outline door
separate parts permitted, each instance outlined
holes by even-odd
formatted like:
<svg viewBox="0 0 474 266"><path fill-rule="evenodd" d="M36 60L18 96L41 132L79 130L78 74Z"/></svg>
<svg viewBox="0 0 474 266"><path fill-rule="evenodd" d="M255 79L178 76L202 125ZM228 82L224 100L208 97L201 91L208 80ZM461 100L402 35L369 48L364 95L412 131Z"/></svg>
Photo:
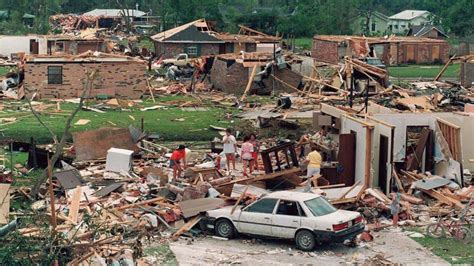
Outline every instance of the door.
<svg viewBox="0 0 474 266"><path fill-rule="evenodd" d="M39 52L39 45L38 41L37 41L34 39L30 39L30 53L33 54L38 54Z"/></svg>
<svg viewBox="0 0 474 266"><path fill-rule="evenodd" d="M301 218L300 211L301 209L296 201L280 200L277 207L276 212L272 220L272 236L280 238L288 238L290 239L294 237L296 231L300 226L301 222Z"/></svg>
<svg viewBox="0 0 474 266"><path fill-rule="evenodd" d="M244 209L241 213L237 225L238 231L242 233L252 234L259 235L271 236L272 232L271 229L273 212L276 205L277 199L269 198L263 198Z"/></svg>
<svg viewBox="0 0 474 266"><path fill-rule="evenodd" d="M406 62L414 62L415 60L415 46L413 45L407 45L406 48L407 51L406 56Z"/></svg>
<svg viewBox="0 0 474 266"><path fill-rule="evenodd" d="M432 62L437 61L440 59L440 46L436 45L433 45L432 48L432 59L431 57Z"/></svg>
<svg viewBox="0 0 474 266"><path fill-rule="evenodd" d="M352 133L348 134L339 134L339 143L338 161L340 169L339 176L339 183L343 183L347 186L353 185L355 181L355 167L356 133Z"/></svg>
<svg viewBox="0 0 474 266"><path fill-rule="evenodd" d="M387 193L386 188L387 190L387 174L388 152L388 137L384 136L385 135L380 135L379 150L379 161L378 174L379 186L383 192Z"/></svg>

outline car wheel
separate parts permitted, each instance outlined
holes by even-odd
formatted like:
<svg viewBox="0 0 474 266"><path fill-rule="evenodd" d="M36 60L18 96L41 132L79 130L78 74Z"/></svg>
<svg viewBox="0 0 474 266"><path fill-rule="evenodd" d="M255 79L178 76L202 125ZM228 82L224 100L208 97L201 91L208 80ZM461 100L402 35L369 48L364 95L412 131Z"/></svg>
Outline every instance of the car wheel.
<svg viewBox="0 0 474 266"><path fill-rule="evenodd" d="M296 235L295 240L297 248L304 251L309 251L313 250L316 244L316 240L314 234L311 232L307 230L300 230Z"/></svg>
<svg viewBox="0 0 474 266"><path fill-rule="evenodd" d="M235 233L235 230L233 225L229 220L223 219L221 219L217 221L215 225L215 231L216 235L221 236L219 237L229 238L229 239L233 237Z"/></svg>

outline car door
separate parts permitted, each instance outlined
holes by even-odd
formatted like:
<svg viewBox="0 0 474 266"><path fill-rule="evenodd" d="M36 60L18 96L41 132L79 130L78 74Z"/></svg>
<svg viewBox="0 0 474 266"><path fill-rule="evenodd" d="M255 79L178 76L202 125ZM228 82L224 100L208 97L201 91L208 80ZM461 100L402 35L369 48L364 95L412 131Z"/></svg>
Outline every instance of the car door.
<svg viewBox="0 0 474 266"><path fill-rule="evenodd" d="M259 235L271 236L272 216L276 205L277 199L269 198L262 198L242 210L237 224L237 228L240 233L254 234Z"/></svg>
<svg viewBox="0 0 474 266"><path fill-rule="evenodd" d="M301 217L302 211L297 201L279 200L275 213L272 220L272 236L280 238L288 238L290 239L294 237L296 230L300 227L301 221Z"/></svg>

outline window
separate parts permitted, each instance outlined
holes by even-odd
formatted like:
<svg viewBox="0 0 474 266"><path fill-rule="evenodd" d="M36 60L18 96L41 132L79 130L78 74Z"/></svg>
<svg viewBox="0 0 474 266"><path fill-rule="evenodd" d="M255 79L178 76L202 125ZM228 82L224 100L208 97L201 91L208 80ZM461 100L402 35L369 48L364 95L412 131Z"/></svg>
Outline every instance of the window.
<svg viewBox="0 0 474 266"><path fill-rule="evenodd" d="M371 26L371 31L374 32L376 31L376 24L374 21Z"/></svg>
<svg viewBox="0 0 474 266"><path fill-rule="evenodd" d="M187 54L192 56L196 56L198 55L197 48L196 46L189 46L191 47L187 47Z"/></svg>
<svg viewBox="0 0 474 266"><path fill-rule="evenodd" d="M307 201L305 201L305 203L308 208L312 213L315 216L321 216L329 214L335 212L337 209L333 206L326 200L322 197L318 197Z"/></svg>
<svg viewBox="0 0 474 266"><path fill-rule="evenodd" d="M394 25L394 28L397 29L398 29L398 25Z"/></svg>
<svg viewBox="0 0 474 266"><path fill-rule="evenodd" d="M49 66L47 76L48 74L48 84L62 84L62 66Z"/></svg>
<svg viewBox="0 0 474 266"><path fill-rule="evenodd" d="M297 202L291 201L280 200L276 214L294 216L300 216L298 208Z"/></svg>
<svg viewBox="0 0 474 266"><path fill-rule="evenodd" d="M273 212L277 199L268 198L264 198L260 200L251 205L247 208L244 210L250 212L265 213L269 214L273 213Z"/></svg>
<svg viewBox="0 0 474 266"><path fill-rule="evenodd" d="M64 50L64 42L57 42L55 45L55 51L58 52L63 52Z"/></svg>

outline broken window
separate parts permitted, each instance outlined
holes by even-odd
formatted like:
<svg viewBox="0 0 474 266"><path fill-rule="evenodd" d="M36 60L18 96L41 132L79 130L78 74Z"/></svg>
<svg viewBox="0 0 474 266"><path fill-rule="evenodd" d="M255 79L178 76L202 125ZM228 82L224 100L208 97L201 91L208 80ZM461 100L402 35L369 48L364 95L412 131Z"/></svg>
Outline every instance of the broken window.
<svg viewBox="0 0 474 266"><path fill-rule="evenodd" d="M64 50L64 42L57 42L55 45L55 51L58 52L63 52Z"/></svg>
<svg viewBox="0 0 474 266"><path fill-rule="evenodd" d="M191 47L187 47L187 54L189 55L196 56L198 55L197 48L196 46L189 46Z"/></svg>
<svg viewBox="0 0 474 266"><path fill-rule="evenodd" d="M277 211L277 214L283 215L296 216L300 216L298 209L297 202L291 201L280 200Z"/></svg>
<svg viewBox="0 0 474 266"><path fill-rule="evenodd" d="M245 210L249 212L266 213L270 214L273 213L273 212L277 199L265 198L249 206L249 207Z"/></svg>
<svg viewBox="0 0 474 266"><path fill-rule="evenodd" d="M47 72L48 78L48 84L62 84L62 66L48 66L48 74Z"/></svg>

